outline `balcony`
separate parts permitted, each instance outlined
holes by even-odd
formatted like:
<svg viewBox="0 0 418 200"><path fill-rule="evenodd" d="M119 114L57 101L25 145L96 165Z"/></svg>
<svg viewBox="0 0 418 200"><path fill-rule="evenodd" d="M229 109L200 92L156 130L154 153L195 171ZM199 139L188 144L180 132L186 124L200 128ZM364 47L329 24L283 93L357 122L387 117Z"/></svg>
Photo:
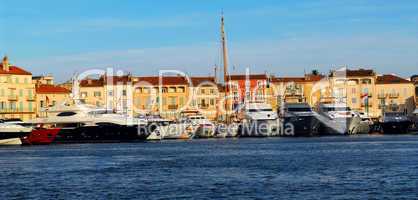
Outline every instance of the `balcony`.
<svg viewBox="0 0 418 200"><path fill-rule="evenodd" d="M28 101L35 101L35 97L33 96L27 96L26 99Z"/></svg>
<svg viewBox="0 0 418 200"><path fill-rule="evenodd" d="M378 94L378 98L381 99L385 99L387 95L383 93L379 93L381 94Z"/></svg>
<svg viewBox="0 0 418 200"><path fill-rule="evenodd" d="M399 93L389 93L389 98L398 98L399 97Z"/></svg>
<svg viewBox="0 0 418 200"><path fill-rule="evenodd" d="M199 108L202 109L208 109L209 107L209 105L207 104L199 104Z"/></svg>
<svg viewBox="0 0 418 200"><path fill-rule="evenodd" d="M178 105L168 105L168 109L170 110L174 110L178 109Z"/></svg>
<svg viewBox="0 0 418 200"><path fill-rule="evenodd" d="M361 104L361 107L366 107L366 105L363 101ZM372 107L373 105L370 101L368 104L368 107Z"/></svg>
<svg viewBox="0 0 418 200"><path fill-rule="evenodd" d="M18 99L17 95L9 95L8 98L9 101L17 101Z"/></svg>

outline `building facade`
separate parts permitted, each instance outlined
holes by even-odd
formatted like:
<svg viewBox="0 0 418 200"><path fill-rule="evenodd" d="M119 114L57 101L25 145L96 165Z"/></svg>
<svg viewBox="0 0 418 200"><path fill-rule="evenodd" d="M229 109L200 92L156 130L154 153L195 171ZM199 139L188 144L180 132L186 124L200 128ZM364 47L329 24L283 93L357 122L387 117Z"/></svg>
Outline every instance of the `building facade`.
<svg viewBox="0 0 418 200"><path fill-rule="evenodd" d="M35 84L32 83L32 74L17 66L10 64L8 58L4 57L0 66L0 118L3 119L18 118L22 120L26 120L34 118L36 113L35 88Z"/></svg>
<svg viewBox="0 0 418 200"><path fill-rule="evenodd" d="M66 105L72 104L71 91L65 88L53 85L54 84L37 84L36 87L36 93L37 113L37 117L46 117L47 115L47 111L52 107L58 106L62 104L68 104Z"/></svg>
<svg viewBox="0 0 418 200"><path fill-rule="evenodd" d="M376 76L376 85L377 97L375 100L374 104L377 105L376 114L382 115L383 112L390 112L392 111L403 112L409 115L415 110L415 88L414 83L406 79L390 74Z"/></svg>

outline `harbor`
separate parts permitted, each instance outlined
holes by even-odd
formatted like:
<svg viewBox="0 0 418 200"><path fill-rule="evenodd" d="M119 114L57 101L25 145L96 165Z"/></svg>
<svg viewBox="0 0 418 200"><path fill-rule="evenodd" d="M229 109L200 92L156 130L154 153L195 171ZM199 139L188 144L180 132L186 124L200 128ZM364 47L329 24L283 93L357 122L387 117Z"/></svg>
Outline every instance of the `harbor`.
<svg viewBox="0 0 418 200"><path fill-rule="evenodd" d="M416 185L418 180L416 167L418 149L417 136L409 135L357 135L347 137L275 138L208 139L180 141L174 140L164 140L156 142L134 143L81 144L42 146L36 146L29 148L14 147L0 148L0 184L4 192L0 193L0 199L99 199L105 197L110 199L167 198L206 198L210 199L267 198L301 199L334 198L359 198L367 196L380 199L389 198L415 199L418 191Z"/></svg>
<svg viewBox="0 0 418 200"><path fill-rule="evenodd" d="M337 1L323 0L276 1L272 0L243 1L233 0L214 1L154 0L108 1L0 0L0 160L0 200L67 200L104 199L197 200L332 199L341 200L364 199L389 199L418 200L418 1L388 1L366 0Z"/></svg>

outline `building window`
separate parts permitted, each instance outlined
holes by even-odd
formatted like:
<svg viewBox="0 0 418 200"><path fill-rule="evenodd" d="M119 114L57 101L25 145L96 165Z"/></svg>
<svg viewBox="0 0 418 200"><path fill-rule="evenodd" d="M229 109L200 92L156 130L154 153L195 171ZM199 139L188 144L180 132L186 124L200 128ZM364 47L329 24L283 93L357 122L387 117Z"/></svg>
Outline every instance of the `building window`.
<svg viewBox="0 0 418 200"><path fill-rule="evenodd" d="M23 112L23 102L19 102L19 111L22 112Z"/></svg>
<svg viewBox="0 0 418 200"><path fill-rule="evenodd" d="M122 93L123 96L126 96L127 95L127 91L125 90L123 90Z"/></svg>
<svg viewBox="0 0 418 200"><path fill-rule="evenodd" d="M28 82L28 78L24 78L24 83L27 84Z"/></svg>
<svg viewBox="0 0 418 200"><path fill-rule="evenodd" d="M356 104L357 102L357 98L352 98L352 104Z"/></svg>
<svg viewBox="0 0 418 200"><path fill-rule="evenodd" d="M362 84L371 84L371 79L362 79L361 82L362 80Z"/></svg>
<svg viewBox="0 0 418 200"><path fill-rule="evenodd" d="M171 93L175 93L176 92L176 88L174 87L169 87L168 92Z"/></svg>
<svg viewBox="0 0 418 200"><path fill-rule="evenodd" d="M28 108L31 113L33 110L33 106L32 102L29 102L28 104Z"/></svg>
<svg viewBox="0 0 418 200"><path fill-rule="evenodd" d="M16 111L16 102L10 102L9 107L10 110L12 111Z"/></svg>
<svg viewBox="0 0 418 200"><path fill-rule="evenodd" d="M108 93L108 96L113 96L113 91L111 89Z"/></svg>
<svg viewBox="0 0 418 200"><path fill-rule="evenodd" d="M214 99L210 99L210 105L213 106L215 105L215 100Z"/></svg>
<svg viewBox="0 0 418 200"><path fill-rule="evenodd" d="M369 94L369 88L363 88L363 94Z"/></svg>
<svg viewBox="0 0 418 200"><path fill-rule="evenodd" d="M169 97L169 101L170 105L176 105L177 104L176 99L176 97Z"/></svg>
<svg viewBox="0 0 418 200"><path fill-rule="evenodd" d="M40 102L40 106L41 108L45 107L44 101L42 99Z"/></svg>
<svg viewBox="0 0 418 200"><path fill-rule="evenodd" d="M95 91L94 93L94 97L100 97L101 96L101 92L99 91Z"/></svg>
<svg viewBox="0 0 418 200"><path fill-rule="evenodd" d="M215 90L214 89L210 89L210 94L215 94Z"/></svg>
<svg viewBox="0 0 418 200"><path fill-rule="evenodd" d="M352 94L356 94L356 88L352 88Z"/></svg>
<svg viewBox="0 0 418 200"><path fill-rule="evenodd" d="M185 87L178 87L178 92L183 93L185 92Z"/></svg>
<svg viewBox="0 0 418 200"><path fill-rule="evenodd" d="M23 97L23 89L19 89L19 96L22 97Z"/></svg>
<svg viewBox="0 0 418 200"><path fill-rule="evenodd" d="M15 79L15 83L18 84L19 82L19 80L17 76Z"/></svg>
<svg viewBox="0 0 418 200"><path fill-rule="evenodd" d="M33 94L32 93L32 89L28 89L27 93L28 91L28 97L31 98L32 98Z"/></svg>
<svg viewBox="0 0 418 200"><path fill-rule="evenodd" d="M179 105L183 106L184 104L184 97L179 97Z"/></svg>
<svg viewBox="0 0 418 200"><path fill-rule="evenodd" d="M52 103L51 107L55 106L56 105L56 101L54 101L56 100L52 101Z"/></svg>
<svg viewBox="0 0 418 200"><path fill-rule="evenodd" d="M87 97L87 92L81 92L81 97L83 98Z"/></svg>
<svg viewBox="0 0 418 200"><path fill-rule="evenodd" d="M6 102L0 102L0 110L2 110L6 109Z"/></svg>

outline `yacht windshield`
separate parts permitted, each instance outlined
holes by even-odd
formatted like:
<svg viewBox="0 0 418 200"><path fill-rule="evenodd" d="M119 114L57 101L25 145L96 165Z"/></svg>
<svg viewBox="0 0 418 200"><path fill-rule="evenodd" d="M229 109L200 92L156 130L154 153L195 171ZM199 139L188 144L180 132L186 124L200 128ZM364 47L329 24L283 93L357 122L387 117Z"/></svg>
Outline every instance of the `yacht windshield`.
<svg viewBox="0 0 418 200"><path fill-rule="evenodd" d="M312 111L311 108L307 107L302 107L304 108L288 108L288 111L291 112L311 112Z"/></svg>
<svg viewBox="0 0 418 200"><path fill-rule="evenodd" d="M352 110L348 107L324 107L324 110L328 112L333 111L348 111Z"/></svg>
<svg viewBox="0 0 418 200"><path fill-rule="evenodd" d="M267 109L269 108L265 109L249 109L248 112L272 112L272 109Z"/></svg>
<svg viewBox="0 0 418 200"><path fill-rule="evenodd" d="M56 115L59 116L72 116L77 114L74 112L63 112Z"/></svg>
<svg viewBox="0 0 418 200"><path fill-rule="evenodd" d="M404 113L396 112L391 112L389 113L385 113L385 115L391 117L396 117L404 115L402 114Z"/></svg>

